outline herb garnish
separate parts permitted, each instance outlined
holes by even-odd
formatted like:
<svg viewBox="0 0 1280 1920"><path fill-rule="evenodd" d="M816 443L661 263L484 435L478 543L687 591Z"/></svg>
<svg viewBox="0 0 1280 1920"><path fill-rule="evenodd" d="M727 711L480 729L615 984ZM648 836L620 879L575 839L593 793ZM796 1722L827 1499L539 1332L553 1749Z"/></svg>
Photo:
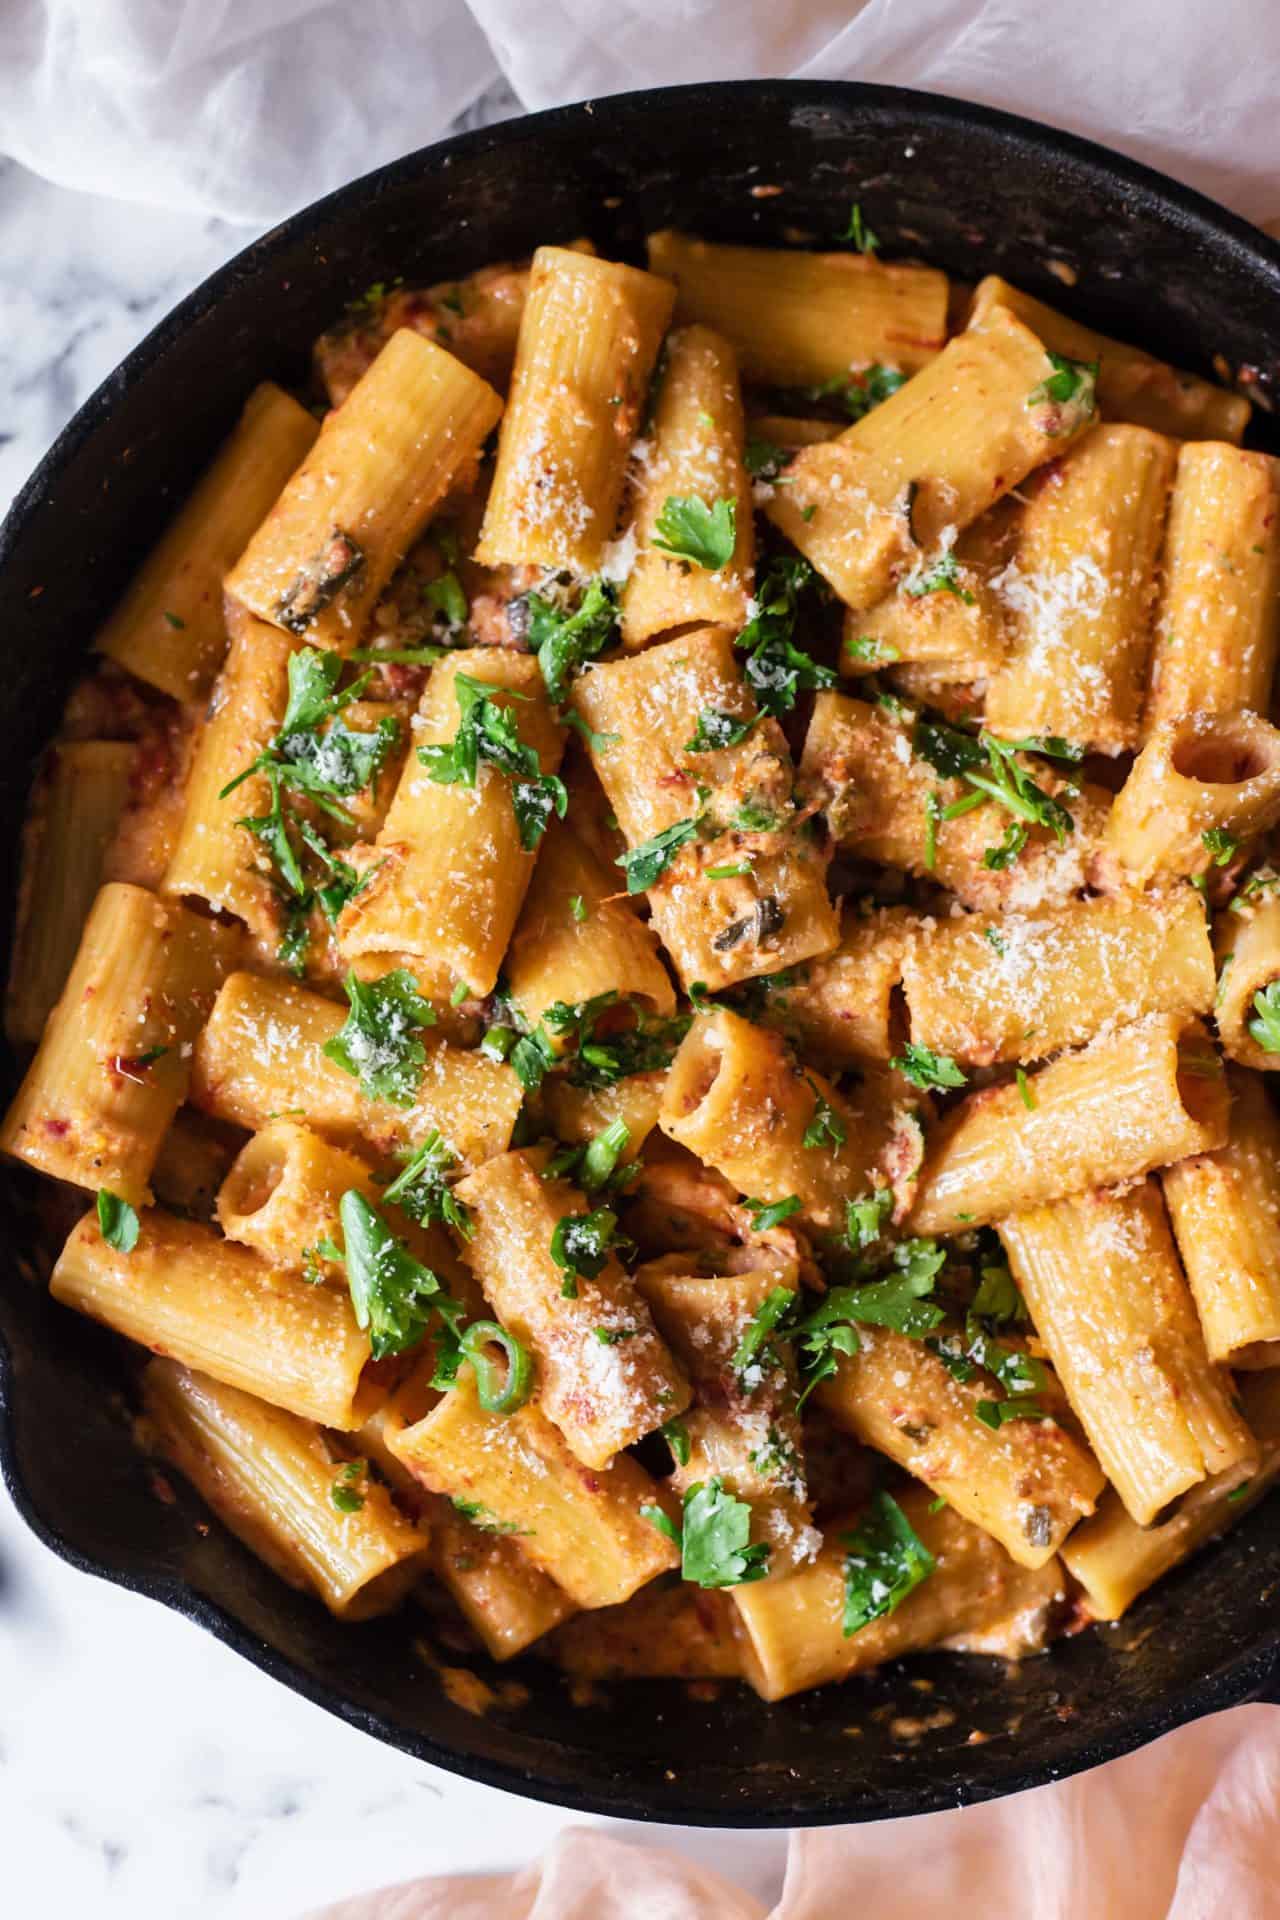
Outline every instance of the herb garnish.
<svg viewBox="0 0 1280 1920"><path fill-rule="evenodd" d="M420 994L416 980L406 969L396 969L374 981L364 982L351 970L344 981L350 1007L344 1027L323 1045L322 1053L359 1081L361 1092L369 1099L381 1099L402 1107L413 1106L427 1052L417 1034L436 1023L434 1010Z"/></svg>
<svg viewBox="0 0 1280 1920"><path fill-rule="evenodd" d="M838 237L852 242L859 253L872 256L878 249L879 241L876 235L864 222L860 204L855 201L852 206L847 229Z"/></svg>
<svg viewBox="0 0 1280 1920"><path fill-rule="evenodd" d="M954 550L947 549L928 571L904 582L903 591L911 597L920 597L937 592L949 593L968 605L975 605L975 595L961 583L958 564Z"/></svg>
<svg viewBox="0 0 1280 1920"><path fill-rule="evenodd" d="M718 1475L706 1482L696 1482L684 1493L682 1526L678 1529L661 1507L641 1506L640 1513L682 1549L682 1579L708 1589L729 1588L765 1577L770 1550L766 1543L749 1544L752 1513L750 1505L726 1493Z"/></svg>
<svg viewBox="0 0 1280 1920"><path fill-rule="evenodd" d="M934 1571L937 1562L915 1533L900 1506L886 1493L880 1490L872 1496L866 1515L854 1531L841 1539L845 1549L843 1634L849 1638L876 1619L889 1615Z"/></svg>
<svg viewBox="0 0 1280 1920"><path fill-rule="evenodd" d="M549 696L557 705L567 699L570 683L588 660L596 658L615 637L617 622L617 601L612 587L597 577L589 582L575 610L569 614L536 592L527 593L524 603L528 613L527 637L531 650L535 652Z"/></svg>
<svg viewBox="0 0 1280 1920"><path fill-rule="evenodd" d="M515 690L477 679L460 671L454 675L454 689L461 719L453 742L418 748L418 757L434 783L475 788L479 764L490 764L511 778L513 808L522 847L529 852L536 847L553 812L563 819L567 809L568 794L559 776L542 773L537 749L521 740L513 709L498 704L499 695L519 701L529 697Z"/></svg>
<svg viewBox="0 0 1280 1920"><path fill-rule="evenodd" d="M1272 982L1254 995L1253 1002L1256 1017L1249 1020L1247 1026L1249 1034L1266 1053L1280 1053L1280 980Z"/></svg>
<svg viewBox="0 0 1280 1920"><path fill-rule="evenodd" d="M755 590L756 613L740 633L735 644L746 652L744 673L762 711L774 716L793 709L800 691L819 690L836 685L837 675L832 669L819 664L792 643L802 595L817 578L811 565L797 556L778 555L769 562Z"/></svg>
<svg viewBox="0 0 1280 1920"><path fill-rule="evenodd" d="M105 1243L116 1251L126 1254L131 1253L138 1241L140 1226L138 1213L131 1205L109 1190L102 1189L97 1192L96 1209L100 1233Z"/></svg>
<svg viewBox="0 0 1280 1920"><path fill-rule="evenodd" d="M691 753L703 753L737 746L750 733L759 716L739 717L717 708L703 708L700 712L694 734L684 745L684 751Z"/></svg>
<svg viewBox="0 0 1280 1920"><path fill-rule="evenodd" d="M382 1197L386 1203L398 1206L421 1226L442 1221L467 1239L473 1238L474 1228L468 1208L454 1194L445 1181L445 1172L457 1164L458 1157L437 1129L433 1129L421 1147L403 1156L407 1162L384 1190Z"/></svg>
<svg viewBox="0 0 1280 1920"><path fill-rule="evenodd" d="M597 1278L613 1252L632 1243L616 1235L617 1215L611 1208L603 1207L590 1212L566 1215L557 1222L550 1243L551 1258L566 1275L561 1291L565 1298L578 1298L577 1278Z"/></svg>
<svg viewBox="0 0 1280 1920"><path fill-rule="evenodd" d="M657 549L709 571L721 570L731 561L735 549L737 502L731 498L718 498L710 508L697 496L668 496L654 526L651 543Z"/></svg>
<svg viewBox="0 0 1280 1920"><path fill-rule="evenodd" d="M908 1041L905 1045L903 1054L892 1058L888 1065L900 1072L912 1084L923 1090L960 1088L967 1084L967 1077L951 1056L937 1053L919 1044Z"/></svg>
<svg viewBox="0 0 1280 1920"><path fill-rule="evenodd" d="M1203 844L1212 857L1213 864L1219 867L1227 866L1240 849L1241 841L1223 828L1216 827L1203 830L1201 837Z"/></svg>
<svg viewBox="0 0 1280 1920"><path fill-rule="evenodd" d="M335 1509L345 1515L355 1514L363 1508L366 1496L361 1485L367 1473L367 1463L363 1458L346 1463L338 1472L330 1488L330 1500Z"/></svg>
<svg viewBox="0 0 1280 1920"><path fill-rule="evenodd" d="M380 1214L356 1188L345 1192L339 1206L345 1250L325 1249L327 1257L344 1259L354 1314L359 1327L370 1332L371 1352L375 1360L409 1350L423 1339L433 1314L437 1316L446 1334L444 1361L438 1353L434 1385L449 1386L456 1375L462 1308L442 1287L436 1274L412 1256L392 1232Z"/></svg>

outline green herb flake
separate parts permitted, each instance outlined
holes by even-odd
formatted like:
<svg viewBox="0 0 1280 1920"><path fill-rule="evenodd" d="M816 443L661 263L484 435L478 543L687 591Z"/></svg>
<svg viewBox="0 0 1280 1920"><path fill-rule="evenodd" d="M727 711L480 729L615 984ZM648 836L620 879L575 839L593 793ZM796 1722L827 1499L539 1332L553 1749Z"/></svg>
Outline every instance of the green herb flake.
<svg viewBox="0 0 1280 1920"><path fill-rule="evenodd" d="M325 1056L359 1081L362 1095L403 1107L413 1106L427 1054L418 1034L435 1023L435 1011L421 995L415 978L405 969L396 969L376 980L364 982L351 970L344 983L350 1007L344 1027L321 1048Z"/></svg>
<svg viewBox="0 0 1280 1920"><path fill-rule="evenodd" d="M905 1599L935 1571L936 1561L915 1533L900 1506L885 1492L879 1491L873 1495L866 1514L854 1532L842 1537L840 1544L845 1547L843 1633L847 1639L877 1619L892 1614Z"/></svg>
<svg viewBox="0 0 1280 1920"><path fill-rule="evenodd" d="M752 1230L757 1233L765 1233L800 1211L802 1206L800 1198L794 1194L773 1202L756 1199L744 1198L742 1205L752 1214Z"/></svg>
<svg viewBox="0 0 1280 1920"><path fill-rule="evenodd" d="M1035 1111L1037 1102L1027 1075L1022 1066L1018 1065L1015 1069L1015 1081L1024 1107L1029 1111Z"/></svg>
<svg viewBox="0 0 1280 1920"><path fill-rule="evenodd" d="M749 1544L752 1513L750 1505L725 1492L720 1476L690 1486L684 1496L681 1536L682 1578L705 1589L729 1588L759 1580L767 1574L770 1549L766 1543Z"/></svg>
<svg viewBox="0 0 1280 1920"><path fill-rule="evenodd" d="M468 1208L459 1200L446 1183L445 1174L458 1165L458 1157L437 1129L433 1129L421 1147L405 1155L405 1163L398 1175L384 1188L383 1201L397 1206L421 1226L439 1222L450 1226L465 1239L473 1238L474 1228Z"/></svg>
<svg viewBox="0 0 1280 1920"><path fill-rule="evenodd" d="M764 1357L769 1349L772 1336L794 1307L798 1296L793 1289L778 1287L771 1290L756 1310L740 1337L732 1357L731 1367L742 1383L753 1388L761 1382Z"/></svg>
<svg viewBox="0 0 1280 1920"><path fill-rule="evenodd" d="M757 610L734 643L746 653L744 674L762 712L775 716L793 709L800 692L821 690L835 686L838 676L795 645L793 637L805 595L815 584L816 576L809 563L798 557L781 555L770 561L756 587L755 600Z"/></svg>
<svg viewBox="0 0 1280 1920"><path fill-rule="evenodd" d="M902 590L913 598L937 592L946 592L956 597L965 605L975 605L975 595L963 585L959 571L959 565L953 550L947 550L928 571L907 580Z"/></svg>
<svg viewBox="0 0 1280 1920"><path fill-rule="evenodd" d="M330 1488L330 1499L334 1508L345 1515L355 1514L364 1507L366 1496L361 1486L367 1473L367 1462L362 1459L349 1462L340 1469Z"/></svg>
<svg viewBox="0 0 1280 1920"><path fill-rule="evenodd" d="M864 664L889 664L901 658L899 650L877 638L866 636L846 636L844 643L844 651L851 660Z"/></svg>
<svg viewBox="0 0 1280 1920"><path fill-rule="evenodd" d="M699 754L733 747L741 743L755 726L758 716L736 716L717 708L703 708L700 712L694 734L684 745L684 751Z"/></svg>
<svg viewBox="0 0 1280 1920"><path fill-rule="evenodd" d="M1250 1019L1247 1024L1248 1032L1262 1050L1269 1054L1280 1053L1280 980L1272 982L1254 995L1253 1002L1256 1017Z"/></svg>
<svg viewBox="0 0 1280 1920"><path fill-rule="evenodd" d="M527 637L530 648L536 654L549 697L558 704L566 700L571 683L587 661L595 658L616 639L618 618L616 594L609 584L598 578L589 581L574 612L568 613L536 592L530 592L524 599L528 622Z"/></svg>
<svg viewBox="0 0 1280 1920"><path fill-rule="evenodd" d="M593 1278L600 1274L616 1244L617 1214L609 1208L600 1208L590 1212L564 1216L558 1222L551 1237L550 1252L555 1264L571 1276Z"/></svg>
<svg viewBox="0 0 1280 1920"><path fill-rule="evenodd" d="M676 1465L682 1468L688 1466L691 1456L691 1444L688 1428L682 1419L672 1418L663 1424L660 1431L669 1448Z"/></svg>
<svg viewBox="0 0 1280 1920"><path fill-rule="evenodd" d="M437 1315L453 1342L459 1337L461 1308L443 1289L436 1274L412 1256L391 1231L384 1218L357 1188L343 1194L339 1210L344 1240L343 1254L354 1314L359 1327L370 1332L371 1352L375 1360L407 1351L421 1342L433 1315Z"/></svg>
<svg viewBox="0 0 1280 1920"><path fill-rule="evenodd" d="M1203 831L1201 837L1203 844L1212 857L1213 864L1219 867L1226 867L1240 850L1241 841L1231 834L1226 829L1215 827Z"/></svg>
<svg viewBox="0 0 1280 1920"><path fill-rule="evenodd" d="M1040 1421L1051 1417L1040 1405L1036 1398L1029 1394L1019 1394L999 1400L983 1399L976 1402L973 1409L976 1418L992 1431L998 1431L1006 1424L1019 1420Z"/></svg>
<svg viewBox="0 0 1280 1920"><path fill-rule="evenodd" d="M967 1077L951 1056L937 1053L919 1044L907 1041L903 1054L890 1059L890 1067L902 1073L909 1082L921 1090L961 1088L967 1084Z"/></svg>
<svg viewBox="0 0 1280 1920"><path fill-rule="evenodd" d="M453 742L420 747L416 752L430 779L438 784L475 788L479 765L490 764L512 781L512 804L521 845L527 852L536 848L553 812L563 819L567 809L568 794L559 776L542 773L537 750L520 739L514 709L498 703L500 695L513 700L526 697L458 671L454 676L454 689L461 719Z"/></svg>
<svg viewBox="0 0 1280 1920"><path fill-rule="evenodd" d="M100 1189L97 1194L96 1205L97 1219L103 1241L114 1250L127 1255L132 1252L138 1241L140 1226L138 1213L131 1205L109 1190Z"/></svg>
<svg viewBox="0 0 1280 1920"><path fill-rule="evenodd" d="M828 1148L832 1151L838 1151L846 1144L847 1130L843 1121L812 1080L806 1080L815 1101L813 1115L803 1135L802 1144L806 1149L819 1149Z"/></svg>
<svg viewBox="0 0 1280 1920"><path fill-rule="evenodd" d="M709 571L718 571L729 564L735 551L737 502L730 498L718 498L710 508L697 496L668 496L654 527L651 544L657 549Z"/></svg>
<svg viewBox="0 0 1280 1920"><path fill-rule="evenodd" d="M852 206L847 227L839 237L844 240L852 242L859 253L866 255L874 255L877 251L880 243L875 233L865 224L860 204L855 201Z"/></svg>
<svg viewBox="0 0 1280 1920"><path fill-rule="evenodd" d="M1045 349L1054 371L1028 394L1026 405L1031 406L1045 402L1063 405L1076 404L1082 413L1093 413L1095 406L1095 392L1099 363L1073 360Z"/></svg>
<svg viewBox="0 0 1280 1920"><path fill-rule="evenodd" d="M164 610L163 616L168 625L175 630L185 630L186 622L182 617L168 610Z"/></svg>
<svg viewBox="0 0 1280 1920"><path fill-rule="evenodd" d="M589 917L589 910L582 895L575 895L570 897L570 911L573 920L578 923L584 923Z"/></svg>
<svg viewBox="0 0 1280 1920"><path fill-rule="evenodd" d="M625 871L628 895L647 891L666 871L680 850L697 837L700 815L679 821L619 856L614 862Z"/></svg>

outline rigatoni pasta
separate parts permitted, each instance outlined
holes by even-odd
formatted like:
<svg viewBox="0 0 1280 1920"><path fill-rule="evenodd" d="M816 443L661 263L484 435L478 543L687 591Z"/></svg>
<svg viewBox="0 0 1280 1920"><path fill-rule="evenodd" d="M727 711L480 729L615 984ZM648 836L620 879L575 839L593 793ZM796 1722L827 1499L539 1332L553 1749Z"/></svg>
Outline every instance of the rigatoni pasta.
<svg viewBox="0 0 1280 1920"><path fill-rule="evenodd" d="M1116 1618L1151 1579L1258 1496L1280 1460L1280 1132L1265 1071L1280 1060L1280 907L1263 837L1280 823L1280 736L1267 718L1276 639L1275 461L1237 447L1248 405L988 278L973 295L930 266L885 262L858 206L830 252L765 251L655 233L647 272L574 244L414 290L394 280L363 293L315 350L328 418L265 386L98 636L106 660L72 694L26 832L8 1031L33 1056L0 1133L0 1152L51 1179L52 1297L112 1331L141 1436L265 1564L343 1620L417 1607L400 1628L456 1694L455 1657L558 1662L577 1700L607 1676L746 1682L772 1702L926 1646L1019 1658L1086 1617Z"/></svg>

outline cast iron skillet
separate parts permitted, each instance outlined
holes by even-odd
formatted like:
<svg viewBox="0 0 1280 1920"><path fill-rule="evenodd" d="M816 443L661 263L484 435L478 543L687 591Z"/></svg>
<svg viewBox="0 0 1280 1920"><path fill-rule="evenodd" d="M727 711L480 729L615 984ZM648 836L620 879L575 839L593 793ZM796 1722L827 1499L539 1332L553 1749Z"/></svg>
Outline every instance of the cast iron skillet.
<svg viewBox="0 0 1280 1920"><path fill-rule="evenodd" d="M0 848L11 863L35 751L50 733L97 623L259 378L301 381L313 335L374 280L429 282L586 231L608 255L641 259L644 231L671 223L723 240L831 239L856 196L888 255L918 254L968 280L993 269L1090 320L1208 373L1219 357L1265 401L1280 390L1280 358L1268 328L1280 306L1280 249L1211 203L1103 149L979 108L891 88L833 84L750 83L657 91L577 106L457 138L369 175L282 224L208 280L164 321L82 408L19 497L0 534ZM1020 1790L1103 1761L1194 1717L1266 1690L1280 1642L1280 1505L1263 1503L1230 1537L1148 1595L1119 1628L1086 1633L1013 1671L982 1659L915 1661L770 1708L734 1687L699 1703L674 1684L618 1685L605 1709L573 1706L562 1678L532 1659L518 1665L528 1701L477 1716L455 1707L413 1643L425 1630L412 1609L393 1622L345 1628L277 1581L220 1528L197 1533L198 1503L181 1487L176 1506L157 1500L119 1410L120 1358L109 1335L52 1304L31 1269L32 1217L17 1180L2 1189L0 1463L20 1512L45 1542L75 1565L176 1608L301 1694L408 1753L498 1787L611 1815L725 1825L815 1824L917 1813ZM0 874L0 900L12 901L12 872ZM902 1721L937 1723L911 1738Z"/></svg>

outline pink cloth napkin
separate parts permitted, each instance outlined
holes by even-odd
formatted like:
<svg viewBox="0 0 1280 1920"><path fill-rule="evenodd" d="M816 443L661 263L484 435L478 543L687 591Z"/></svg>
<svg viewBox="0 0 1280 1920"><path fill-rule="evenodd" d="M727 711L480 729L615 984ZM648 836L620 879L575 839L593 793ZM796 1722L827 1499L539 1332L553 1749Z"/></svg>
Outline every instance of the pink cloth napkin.
<svg viewBox="0 0 1280 1920"><path fill-rule="evenodd" d="M870 1920L918 1920L921 1915L1000 1920L1275 1920L1280 1913L1280 1707L1253 1704L1211 1716L1093 1772L983 1806L860 1826L794 1832L782 1897L771 1913L725 1879L681 1858L592 1829L569 1829L558 1837L543 1861L515 1874L419 1880L332 1905L311 1920L829 1920L855 1914Z"/></svg>

